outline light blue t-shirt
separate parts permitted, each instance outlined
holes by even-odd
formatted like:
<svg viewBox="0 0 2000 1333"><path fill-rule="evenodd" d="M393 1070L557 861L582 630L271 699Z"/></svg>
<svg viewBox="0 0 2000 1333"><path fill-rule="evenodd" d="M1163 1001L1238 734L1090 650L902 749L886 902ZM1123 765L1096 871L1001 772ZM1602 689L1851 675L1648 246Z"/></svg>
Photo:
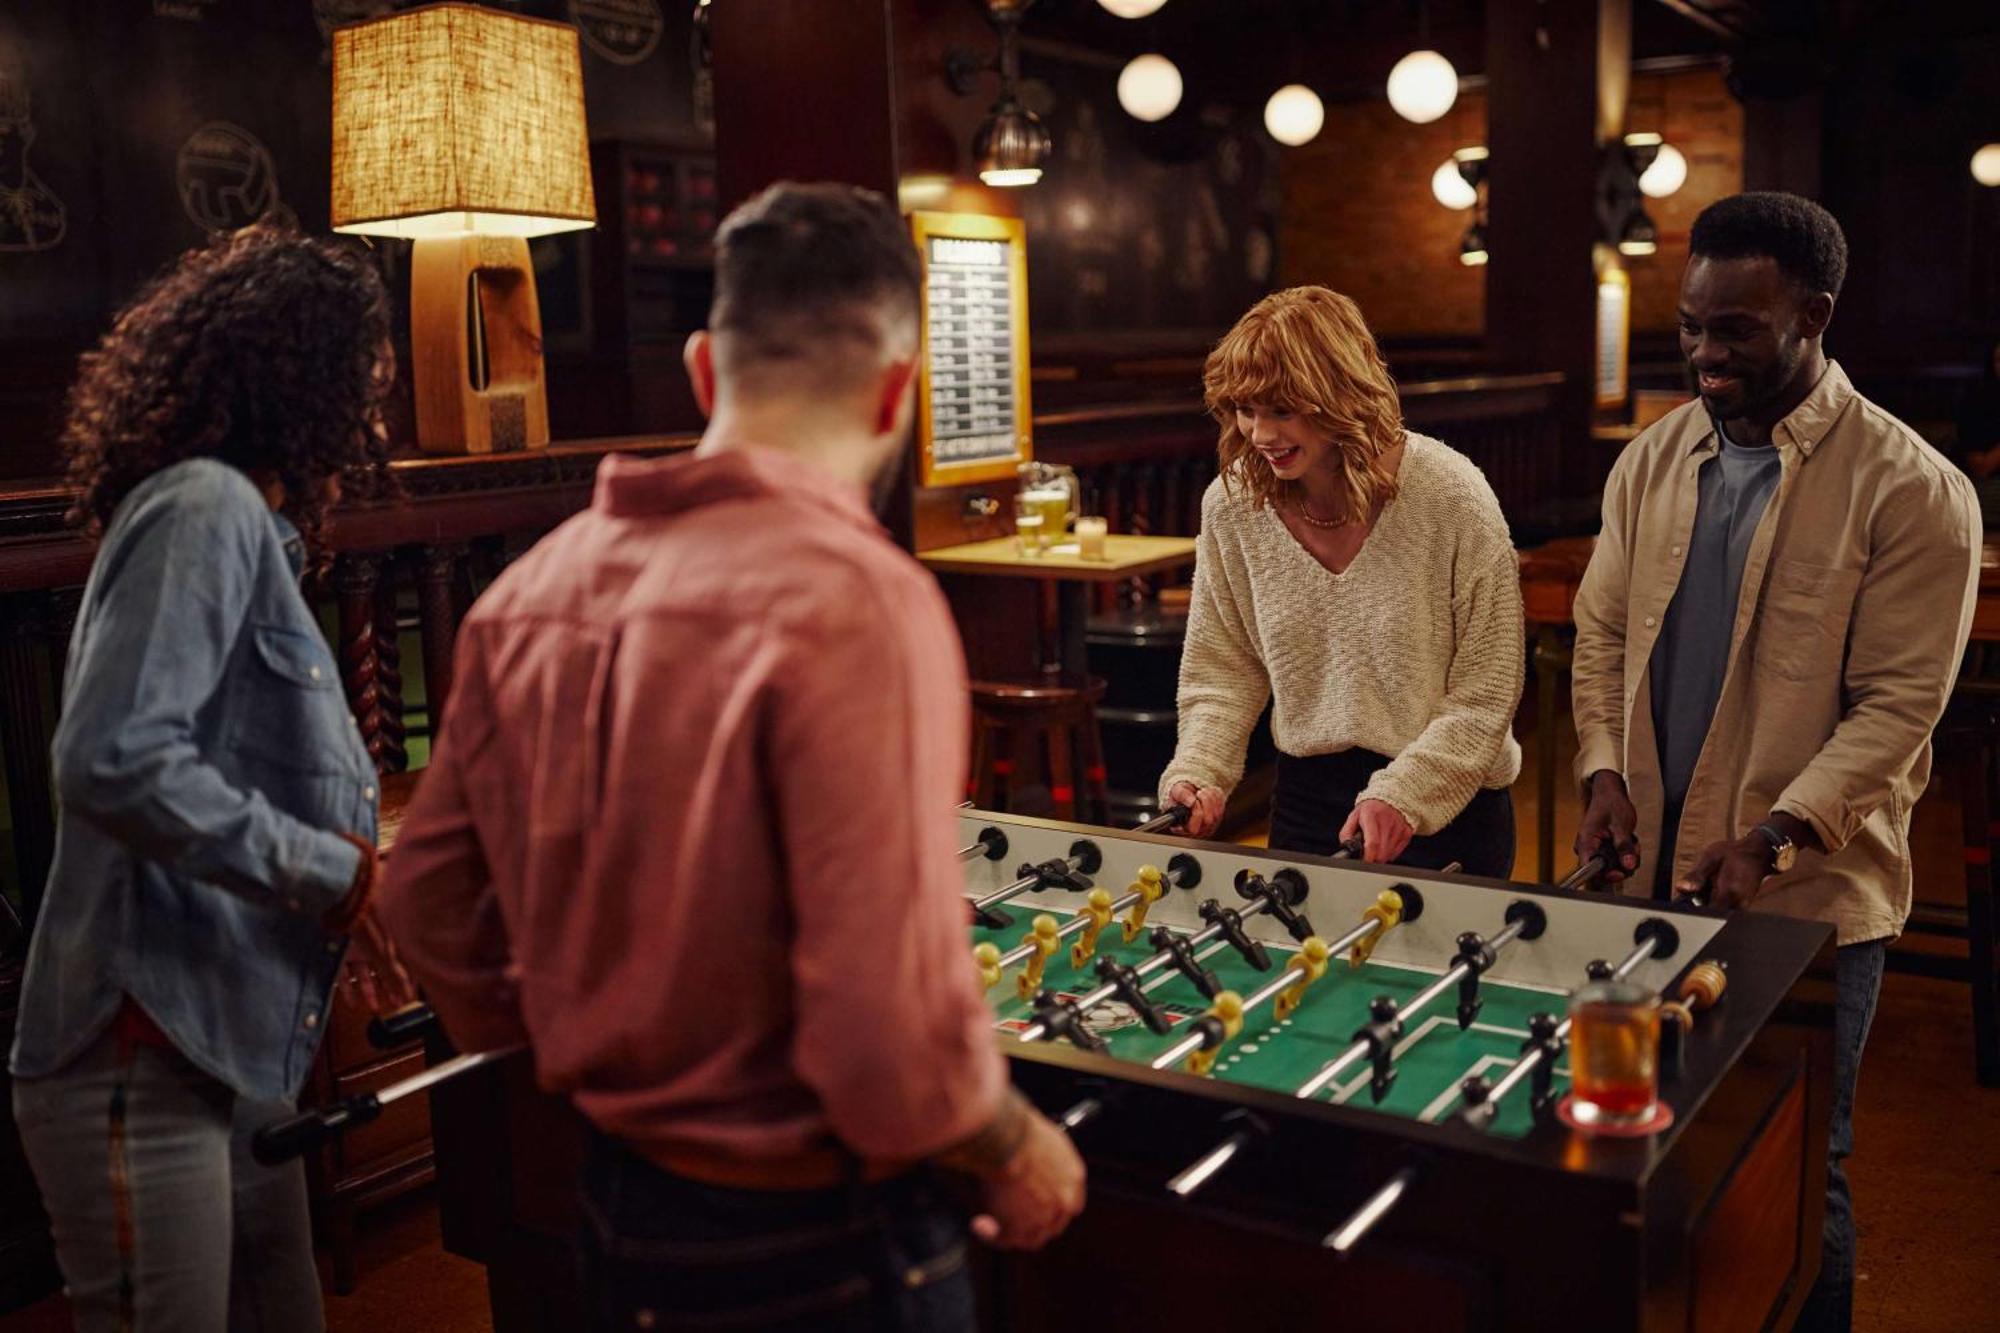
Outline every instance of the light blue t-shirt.
<svg viewBox="0 0 2000 1333"><path fill-rule="evenodd" d="M1700 470L1698 507L1683 574L1650 658L1651 702L1668 809L1677 811L1684 798L1722 690L1742 577L1751 540L1781 476L1781 458L1775 446L1745 447L1732 442L1717 424L1720 449Z"/></svg>

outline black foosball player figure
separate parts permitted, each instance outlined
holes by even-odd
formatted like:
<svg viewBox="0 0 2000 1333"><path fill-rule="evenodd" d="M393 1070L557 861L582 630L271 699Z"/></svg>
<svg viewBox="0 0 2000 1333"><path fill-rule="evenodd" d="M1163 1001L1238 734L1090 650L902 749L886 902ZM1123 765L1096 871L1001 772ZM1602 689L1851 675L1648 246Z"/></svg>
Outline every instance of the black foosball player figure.
<svg viewBox="0 0 2000 1333"><path fill-rule="evenodd" d="M1573 690L1586 809L1575 846L1581 860L1609 845L1616 863L1604 878L1656 896L1705 894L1716 908L1767 911L1824 921L1837 929L1835 1074L1823 1259L1799 1328L1845 1330L1850 1324L1855 1229L1843 1163L1851 1149L1854 1086L1890 940L1902 930L1910 899L1909 815L1930 773L1930 742L1968 636L1982 551L1978 507L1969 481L1905 425L1862 397L1822 346L1847 270L1847 246L1838 223L1821 206L1789 194L1751 193L1718 200L1696 218L1680 294L1680 339L1700 396L1640 434L1617 460L1605 489L1602 530L1577 598Z"/></svg>
<svg viewBox="0 0 2000 1333"><path fill-rule="evenodd" d="M1267 700L1273 700L1278 756L1269 840L1271 848L1332 857L1357 838L1363 860L1502 877L1511 873L1515 836L1509 788L1521 765L1511 726L1524 672L1524 632L1516 552L1498 502L1477 466L1445 444L1405 428L1394 383L1361 312L1349 298L1322 287L1298 287L1270 295L1248 311L1209 356L1204 369L1205 405L1219 426L1219 476L1203 496L1196 567L1179 683L1177 749L1160 780L1160 801L1191 807L1185 835L1210 837L1243 770L1247 740Z"/></svg>
<svg viewBox="0 0 2000 1333"><path fill-rule="evenodd" d="M970 1232L999 1245L1036 1247L1060 1231L1082 1206L1084 1166L1066 1136L1011 1089L976 970L966 965L964 885L951 815L965 780L968 688L957 634L936 583L875 523L870 487L901 466L919 354L920 260L893 205L854 187L777 185L734 211L717 232L711 327L690 339L686 361L709 427L691 456L605 461L592 504L509 568L464 621L450 713L402 831L383 895L384 917L461 1051L527 1042L543 1082L564 1092L590 1127L581 1191L591 1328L795 1325L916 1329L970 1327L973 1295L961 1252ZM971 1227L942 1174L971 1175L980 1201ZM1057 864L1087 875L1080 853Z"/></svg>

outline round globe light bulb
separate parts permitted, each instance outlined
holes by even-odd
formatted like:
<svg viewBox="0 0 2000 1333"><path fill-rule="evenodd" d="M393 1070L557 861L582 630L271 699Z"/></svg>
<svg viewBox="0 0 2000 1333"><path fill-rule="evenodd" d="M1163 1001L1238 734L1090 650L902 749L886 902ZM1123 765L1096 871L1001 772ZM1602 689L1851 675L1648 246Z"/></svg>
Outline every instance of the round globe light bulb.
<svg viewBox="0 0 2000 1333"><path fill-rule="evenodd" d="M1971 174L1980 185L1991 187L2000 186L2000 142L1984 145L1971 158Z"/></svg>
<svg viewBox="0 0 2000 1333"><path fill-rule="evenodd" d="M1137 19L1147 17L1160 9L1167 0L1099 0L1100 6L1115 16L1127 19Z"/></svg>
<svg viewBox="0 0 2000 1333"><path fill-rule="evenodd" d="M1156 122L1170 115L1180 104L1183 93L1183 82L1179 70L1169 59L1157 54L1141 54L1124 67L1117 81L1117 95L1120 104L1127 113L1140 121Z"/></svg>
<svg viewBox="0 0 2000 1333"><path fill-rule="evenodd" d="M1684 155L1671 145L1661 144L1653 162L1639 178L1638 184L1643 194L1653 198L1665 198L1677 192L1686 181L1688 166Z"/></svg>
<svg viewBox="0 0 2000 1333"><path fill-rule="evenodd" d="M1264 113L1264 124L1274 139L1289 146L1300 146L1314 139L1323 127L1325 115L1323 103L1317 94L1303 84L1289 84L1277 90L1267 102Z"/></svg>
<svg viewBox="0 0 2000 1333"><path fill-rule="evenodd" d="M1477 190L1460 173L1456 159L1448 159L1434 171L1431 181L1432 193L1439 204L1451 210L1463 210L1475 206L1478 198Z"/></svg>
<svg viewBox="0 0 2000 1333"><path fill-rule="evenodd" d="M1458 76L1450 62L1435 50L1421 50L1408 53L1393 68L1388 79L1387 94L1392 107L1405 119L1420 124L1435 121L1449 111L1455 102L1458 88Z"/></svg>

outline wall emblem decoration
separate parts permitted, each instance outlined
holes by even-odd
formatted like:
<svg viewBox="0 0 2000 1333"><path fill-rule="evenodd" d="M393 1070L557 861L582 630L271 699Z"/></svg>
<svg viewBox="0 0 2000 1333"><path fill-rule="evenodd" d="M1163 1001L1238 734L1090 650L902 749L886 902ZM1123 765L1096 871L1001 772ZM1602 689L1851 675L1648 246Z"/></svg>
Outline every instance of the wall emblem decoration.
<svg viewBox="0 0 2000 1333"><path fill-rule="evenodd" d="M568 10L584 41L595 54L616 64L635 65L645 60L657 47L664 29L664 16L658 0L568 0Z"/></svg>
<svg viewBox="0 0 2000 1333"><path fill-rule="evenodd" d="M235 231L262 218L280 201L275 164L268 149L248 130L225 121L211 121L199 127L182 145L176 161L176 178L179 194L190 219L209 232Z"/></svg>
<svg viewBox="0 0 2000 1333"><path fill-rule="evenodd" d="M62 242L66 229L66 211L62 202L35 173L29 163L29 150L35 138L25 74L0 67L0 252L30 252L50 249Z"/></svg>

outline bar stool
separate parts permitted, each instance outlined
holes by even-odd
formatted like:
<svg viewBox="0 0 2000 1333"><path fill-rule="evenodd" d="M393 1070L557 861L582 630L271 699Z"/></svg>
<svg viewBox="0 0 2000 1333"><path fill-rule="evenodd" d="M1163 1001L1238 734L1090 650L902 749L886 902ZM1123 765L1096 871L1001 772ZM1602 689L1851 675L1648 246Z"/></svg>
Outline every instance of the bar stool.
<svg viewBox="0 0 2000 1333"><path fill-rule="evenodd" d="M2000 923L1996 923L1993 859L1996 843L2000 843L2000 822L1992 805L1996 731L2000 733L2000 683L1984 679L1960 680L1936 735L1941 758L1955 769L1961 804L1966 903L1963 914L1919 908L1912 913L1911 929L1937 928L1926 917L1956 916L1937 933L1963 934L1968 944L1965 977L1971 985L1976 1074L1981 1086L2000 1087Z"/></svg>
<svg viewBox="0 0 2000 1333"><path fill-rule="evenodd" d="M1047 791L1057 817L1098 824L1109 823L1109 798L1097 710L1107 686L1102 678L1045 677L973 682L971 686L973 721L970 797L978 807L1006 812L1034 791L1019 768L1023 760L1038 756L1048 779Z"/></svg>

